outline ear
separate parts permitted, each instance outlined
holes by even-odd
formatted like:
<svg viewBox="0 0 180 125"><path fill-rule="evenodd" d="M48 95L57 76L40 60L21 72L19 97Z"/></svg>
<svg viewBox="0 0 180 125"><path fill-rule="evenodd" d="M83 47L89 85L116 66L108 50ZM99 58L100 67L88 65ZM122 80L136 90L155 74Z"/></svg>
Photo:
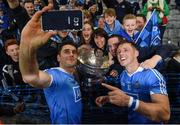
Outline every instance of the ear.
<svg viewBox="0 0 180 125"><path fill-rule="evenodd" d="M9 55L9 53L6 49L6 54Z"/></svg>
<svg viewBox="0 0 180 125"><path fill-rule="evenodd" d="M60 62L60 54L58 54L57 57L57 61Z"/></svg>
<svg viewBox="0 0 180 125"><path fill-rule="evenodd" d="M137 58L139 55L139 51L137 50L135 50L135 54Z"/></svg>

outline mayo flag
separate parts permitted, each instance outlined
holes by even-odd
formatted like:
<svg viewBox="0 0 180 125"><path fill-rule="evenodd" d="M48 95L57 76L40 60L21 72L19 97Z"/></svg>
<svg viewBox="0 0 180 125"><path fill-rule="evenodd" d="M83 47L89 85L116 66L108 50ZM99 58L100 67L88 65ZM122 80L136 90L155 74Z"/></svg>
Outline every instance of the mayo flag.
<svg viewBox="0 0 180 125"><path fill-rule="evenodd" d="M158 19L156 10L154 10L151 15L150 19L146 22L146 24L140 33L137 39L136 38L136 43L138 46L145 47L149 47L154 46L161 45L160 31L158 25Z"/></svg>

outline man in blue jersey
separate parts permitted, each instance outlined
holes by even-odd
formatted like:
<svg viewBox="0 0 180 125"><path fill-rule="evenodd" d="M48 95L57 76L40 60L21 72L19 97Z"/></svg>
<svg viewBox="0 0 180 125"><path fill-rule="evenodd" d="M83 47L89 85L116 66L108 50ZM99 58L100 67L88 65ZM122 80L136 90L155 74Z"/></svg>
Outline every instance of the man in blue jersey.
<svg viewBox="0 0 180 125"><path fill-rule="evenodd" d="M41 23L40 19L42 14L43 13L51 9L52 9L52 5L47 5L49 6L45 7L40 11L36 12L28 23L27 23L22 32L20 48L20 58L19 60L20 64L20 68L24 81L34 87L44 88L45 97L49 107L51 116L52 124L77 124L81 123L81 110L82 106L81 101L81 94L79 85L75 79L73 75L75 72L75 68L77 61L77 48L73 43L69 42L63 43L59 48L57 58L60 67L52 68L45 71L39 70L37 61L36 56L37 49L46 43L53 35L57 34L57 32L53 31L46 32L42 31L41 27Z"/></svg>
<svg viewBox="0 0 180 125"><path fill-rule="evenodd" d="M166 84L162 76L157 70L153 69L143 69L138 62L137 58L139 54L139 53L133 42L130 43L125 41L120 43L118 47L117 52L118 61L119 61L121 65L125 67L125 69L120 76L120 85L122 90L119 90L121 89L105 84L101 84L105 87L111 90L108 94L107 96L101 96L96 99L96 101L97 105L101 106L106 103L109 102L118 106L122 106L127 107L129 108L128 119L128 123L136 123L136 124L140 123L144 124L147 123L151 124L152 123L160 123L168 121L170 117L170 111L169 102L166 89Z"/></svg>

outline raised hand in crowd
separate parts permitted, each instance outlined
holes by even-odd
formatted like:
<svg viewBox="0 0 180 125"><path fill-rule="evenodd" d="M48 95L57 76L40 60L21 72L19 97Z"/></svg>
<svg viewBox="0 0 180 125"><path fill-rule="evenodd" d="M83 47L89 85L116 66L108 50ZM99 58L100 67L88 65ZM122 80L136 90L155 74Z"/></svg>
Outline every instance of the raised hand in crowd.
<svg viewBox="0 0 180 125"><path fill-rule="evenodd" d="M148 59L141 63L140 62L140 66L146 69L150 69L155 68L157 64L162 58L162 57L158 55L154 55L152 58Z"/></svg>

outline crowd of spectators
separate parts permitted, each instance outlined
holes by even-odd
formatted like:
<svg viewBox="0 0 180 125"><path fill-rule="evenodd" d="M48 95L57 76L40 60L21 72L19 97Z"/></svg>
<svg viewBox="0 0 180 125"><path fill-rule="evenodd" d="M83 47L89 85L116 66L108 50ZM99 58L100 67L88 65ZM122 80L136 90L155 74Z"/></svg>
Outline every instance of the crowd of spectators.
<svg viewBox="0 0 180 125"><path fill-rule="evenodd" d="M151 12L156 9L158 13L158 23L160 31L161 44L154 46L150 46L138 45L139 54L138 59L140 66L146 69L156 68L160 73L180 73L180 52L172 47L163 43L162 39L168 23L169 7L170 0L143 0L141 6L139 0L6 0L0 0L0 50L1 54L0 59L0 78L6 82L8 86L13 86L27 84L22 79L21 73L19 67L19 48L21 37L21 33L24 27L36 12L40 10L49 3L53 3L53 10L64 10L75 9L82 10L84 17L82 31L58 31L57 34L50 38L47 43L37 50L37 60L39 65L39 69L44 70L48 68L57 67L58 65L57 55L59 46L68 41L73 41L78 48L78 51L85 49L97 51L102 51L102 56L108 56L110 65L109 70L106 76L118 77L125 68L119 64L116 51L119 43L125 39L130 42L135 42L150 16ZM176 0L177 8L180 8L179 0ZM109 123L113 123L115 121L108 121ZM1 87L3 87L3 83L1 83Z"/></svg>

